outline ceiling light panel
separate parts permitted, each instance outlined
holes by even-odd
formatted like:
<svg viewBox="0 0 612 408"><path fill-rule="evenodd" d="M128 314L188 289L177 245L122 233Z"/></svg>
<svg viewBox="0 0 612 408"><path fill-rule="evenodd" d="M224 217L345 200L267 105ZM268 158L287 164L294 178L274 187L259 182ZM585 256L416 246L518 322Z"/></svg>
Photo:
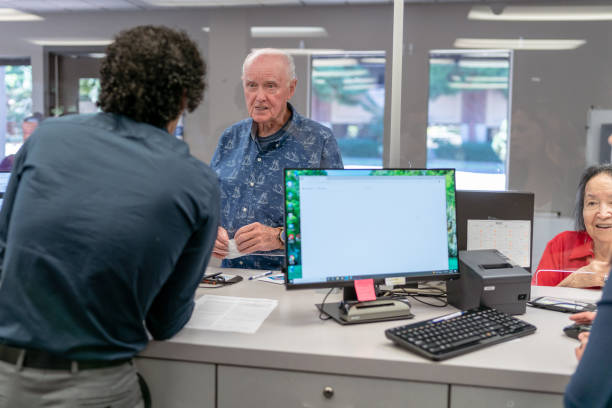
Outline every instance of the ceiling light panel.
<svg viewBox="0 0 612 408"><path fill-rule="evenodd" d="M49 4L50 7L54 7L58 11L74 11L91 10L95 10L99 9L97 6L88 2L79 0L47 0L45 3Z"/></svg>
<svg viewBox="0 0 612 408"><path fill-rule="evenodd" d="M165 7L217 7L221 5L222 1L218 0L142 0L154 6Z"/></svg>
<svg viewBox="0 0 612 408"><path fill-rule="evenodd" d="M585 44L587 40L581 39L524 39L520 38L516 39L460 38L456 38L454 45L457 48L479 48L488 49L495 48L521 50L568 50L577 48Z"/></svg>
<svg viewBox="0 0 612 408"><path fill-rule="evenodd" d="M10 8L0 8L0 21L36 21L43 20L43 18L39 16L32 14L27 13L17 10Z"/></svg>
<svg viewBox="0 0 612 408"><path fill-rule="evenodd" d="M297 48L284 48L279 50L281 50L289 54L294 55L333 55L337 54L344 53L344 50L340 49L319 49ZM254 48L250 51L255 51L260 48Z"/></svg>
<svg viewBox="0 0 612 408"><path fill-rule="evenodd" d="M347 0L346 2L349 4L363 4L382 3L393 3L393 0Z"/></svg>
<svg viewBox="0 0 612 408"><path fill-rule="evenodd" d="M302 3L306 5L336 5L340 3L339 2L332 0L302 0ZM342 1L340 4L345 4L345 1Z"/></svg>
<svg viewBox="0 0 612 408"><path fill-rule="evenodd" d="M141 8L128 1L124 0L88 0L88 2L100 9L109 10L120 10L139 9Z"/></svg>
<svg viewBox="0 0 612 408"><path fill-rule="evenodd" d="M507 6L499 9L495 14L490 6L473 6L468 15L468 19L479 20L525 21L597 21L612 20L612 6L604 5L597 5L583 6L571 5L531 6L528 5L524 6Z"/></svg>
<svg viewBox="0 0 612 408"><path fill-rule="evenodd" d="M15 4L15 6L21 10L24 10L40 12L59 12L72 11L95 10L101 9L97 5L81 0L22 0L18 1L11 1L10 3ZM8 2L2 4L8 4Z"/></svg>
<svg viewBox="0 0 612 408"><path fill-rule="evenodd" d="M154 6L163 7L221 7L244 6L254 6L277 5L297 5L301 4L300 0L142 0Z"/></svg>
<svg viewBox="0 0 612 408"><path fill-rule="evenodd" d="M279 27L269 26L254 26L250 28L251 33L251 37L258 38L288 38L321 37L327 37L327 31L322 27L294 26Z"/></svg>
<svg viewBox="0 0 612 408"><path fill-rule="evenodd" d="M262 5L299 5L301 4L300 0L258 0L258 3Z"/></svg>
<svg viewBox="0 0 612 408"><path fill-rule="evenodd" d="M38 45L43 46L105 46L113 42L113 40L107 39L92 39L60 38L48 38L46 39L27 39L28 42Z"/></svg>

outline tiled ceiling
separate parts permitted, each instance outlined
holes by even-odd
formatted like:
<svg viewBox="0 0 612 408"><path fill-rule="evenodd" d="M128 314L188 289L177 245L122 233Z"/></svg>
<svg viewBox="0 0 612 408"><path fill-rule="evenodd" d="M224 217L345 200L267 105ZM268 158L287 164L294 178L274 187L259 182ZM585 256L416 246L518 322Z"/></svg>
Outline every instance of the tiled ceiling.
<svg viewBox="0 0 612 408"><path fill-rule="evenodd" d="M137 10L170 9L189 7L200 7L204 6L215 7L250 6L264 6L293 5L297 6L324 5L393 4L393 0L0 0L0 8L10 8L33 13L72 12L106 10ZM415 4L420 3L461 3L484 4L533 4L534 0L405 0L405 3ZM560 3L556 0L539 0L538 3ZM604 3L610 0L596 0L589 3ZM572 3L582 3L582 0L577 0Z"/></svg>

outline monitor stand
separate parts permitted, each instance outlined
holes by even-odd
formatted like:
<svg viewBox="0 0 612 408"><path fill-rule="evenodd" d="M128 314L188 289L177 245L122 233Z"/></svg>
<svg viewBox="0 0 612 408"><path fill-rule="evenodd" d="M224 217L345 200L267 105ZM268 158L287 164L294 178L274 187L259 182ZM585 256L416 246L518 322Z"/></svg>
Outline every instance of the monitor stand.
<svg viewBox="0 0 612 408"><path fill-rule="evenodd" d="M327 315L339 323L344 325L394 320L409 319L415 316L410 311L410 305L405 299L393 299L385 297L377 297L377 299L372 301L358 302L355 290L353 286L345 287L343 293L343 300L339 302L320 304L316 304L316 307L323 313Z"/></svg>

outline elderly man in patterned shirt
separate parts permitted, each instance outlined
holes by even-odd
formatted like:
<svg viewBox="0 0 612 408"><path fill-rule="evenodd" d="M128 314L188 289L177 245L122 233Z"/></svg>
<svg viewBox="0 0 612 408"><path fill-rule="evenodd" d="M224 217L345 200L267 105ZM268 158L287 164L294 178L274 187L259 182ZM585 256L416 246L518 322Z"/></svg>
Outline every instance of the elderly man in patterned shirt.
<svg viewBox="0 0 612 408"><path fill-rule="evenodd" d="M277 254L284 248L283 215L284 210L283 193L283 168L342 168L343 164L336 140L330 130L318 123L300 115L288 101L294 94L297 82L293 58L282 51L274 49L260 49L249 54L244 61L242 79L245 99L250 118L241 121L226 129L220 139L210 166L218 173L221 189L221 221L212 255L223 260L222 266L261 269L279 269L283 263L283 258ZM233 255L234 259L228 259L231 245ZM270 253L278 256L260 254Z"/></svg>

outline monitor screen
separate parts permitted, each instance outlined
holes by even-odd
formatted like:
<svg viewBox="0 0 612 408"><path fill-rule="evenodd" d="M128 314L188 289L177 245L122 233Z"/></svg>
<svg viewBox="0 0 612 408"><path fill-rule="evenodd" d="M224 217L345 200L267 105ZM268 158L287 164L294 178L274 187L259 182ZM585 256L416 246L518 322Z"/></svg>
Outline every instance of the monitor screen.
<svg viewBox="0 0 612 408"><path fill-rule="evenodd" d="M379 283L388 278L398 278L393 282L441 280L458 276L455 200L455 169L404 169L386 170L342 169L335 170L285 169L285 212L287 288L292 289L313 287L350 286L356 280L372 278Z"/></svg>
<svg viewBox="0 0 612 408"><path fill-rule="evenodd" d="M11 173L10 171L0 171L0 193L4 194L6 191L10 177Z"/></svg>

